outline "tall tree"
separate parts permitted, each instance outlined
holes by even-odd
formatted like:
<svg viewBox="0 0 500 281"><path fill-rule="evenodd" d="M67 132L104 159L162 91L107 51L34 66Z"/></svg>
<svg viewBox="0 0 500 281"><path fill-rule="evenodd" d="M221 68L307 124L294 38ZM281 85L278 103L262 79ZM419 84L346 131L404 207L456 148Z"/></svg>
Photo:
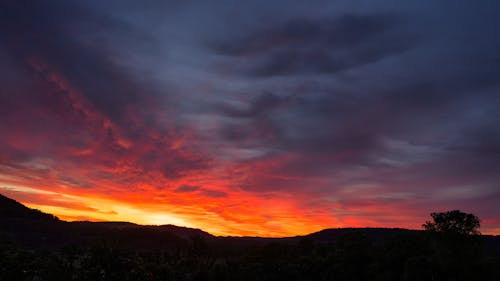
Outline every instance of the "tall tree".
<svg viewBox="0 0 500 281"><path fill-rule="evenodd" d="M428 231L441 233L448 234L471 235L479 235L480 221L478 217L472 214L465 213L458 210L451 210L453 211L441 212L434 212L430 214L434 221L426 221L426 223L422 225L424 229Z"/></svg>

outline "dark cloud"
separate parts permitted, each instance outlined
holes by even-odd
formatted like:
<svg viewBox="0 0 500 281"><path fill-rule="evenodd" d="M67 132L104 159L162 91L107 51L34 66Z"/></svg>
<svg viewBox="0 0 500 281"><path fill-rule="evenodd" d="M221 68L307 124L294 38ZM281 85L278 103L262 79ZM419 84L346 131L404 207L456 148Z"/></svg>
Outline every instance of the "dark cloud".
<svg viewBox="0 0 500 281"><path fill-rule="evenodd" d="M265 171L266 175L270 174L283 175L275 178L263 177L259 170L242 188L263 191L271 186L278 190L303 190L305 184L314 189L327 189L332 192L343 185L337 183L344 177L346 186L358 184L385 184L387 179L379 169L389 169L397 174L398 182L386 183L390 186L402 186L417 193L425 186L432 190L442 187L438 182L454 180L452 185L459 186L467 183L471 186L479 185L483 182L499 182L495 172L500 164L497 152L499 142L493 119L498 121L498 116L488 110L484 112L491 120L468 120L468 114L474 114L475 107L470 105L471 101L470 91L474 89L489 88L484 79L477 79L475 72L466 78L459 73L443 79L429 80L423 76L421 83L383 89L372 89L371 95L334 91L324 96L287 98L280 111L274 111L276 107L263 108L274 127L274 138L253 138L262 128L256 125L248 126L228 125L225 129L234 133L225 138L241 147L249 146L264 149L271 147L279 149L283 154L292 153L295 157ZM308 182L307 178L325 176L335 178L336 185L324 186ZM474 101L486 99L494 102L489 91L475 94ZM347 179L343 174L363 166L364 172ZM247 124L257 124L262 118L263 113L253 115ZM306 178L304 183L284 175L291 175ZM390 143L388 139L403 141L406 145ZM478 122L487 128L476 129ZM221 114L233 111L225 109Z"/></svg>
<svg viewBox="0 0 500 281"><path fill-rule="evenodd" d="M197 190L201 188L198 186L187 185L183 185L175 189L175 192L182 192L180 193L187 192L192 192Z"/></svg>
<svg viewBox="0 0 500 281"><path fill-rule="evenodd" d="M209 168L209 161L203 156L199 156L194 158L188 157L182 154L175 153L167 156L175 156L165 159L163 159L162 163L163 167L162 171L165 178L170 179L178 179L190 173L197 171L204 170Z"/></svg>
<svg viewBox="0 0 500 281"><path fill-rule="evenodd" d="M286 106L287 103L291 102L291 97L282 97L275 94L269 93L264 93L255 97L250 103L248 107L244 108L236 108L229 105L222 105L218 106L217 110L221 111L225 115L235 118L243 118L260 116L264 115L269 114L272 110L281 106Z"/></svg>
<svg viewBox="0 0 500 281"><path fill-rule="evenodd" d="M337 209L339 217L380 215L379 222L391 221L388 210L374 211L372 206L387 206L387 210L401 209L405 203L409 217L427 208L465 206L492 218L486 210L498 196L500 160L499 69L497 1L478 4L452 1L412 3L388 0L360 7L349 2L316 1L307 7L294 3L254 1L242 4L158 1L139 4L135 1L1 1L0 8L0 135L0 174L7 174L13 183L50 189L99 190L107 196L134 189L150 192L193 193L193 197L232 200L233 189L276 200L297 200L297 205L324 210ZM222 207L214 203L213 211L229 218ZM171 191L163 186L180 186Z"/></svg>
<svg viewBox="0 0 500 281"><path fill-rule="evenodd" d="M53 77L57 73L61 73L70 84L78 90L99 110L103 112L115 122L121 122L126 116L125 108L133 104L150 102L156 89L140 83L126 70L118 66L113 60L113 54L92 40L106 40L106 36L129 38L132 45L133 38L144 39L140 31L135 30L130 26L111 17L95 11L81 3L70 3L66 1L52 1L48 3L42 3L35 1L5 1L2 5L2 15L1 24L3 28L1 40L7 51L16 59L19 66L27 67L42 79L47 81L56 92L52 98L52 102L64 102L57 99L64 95L68 89L62 88ZM55 103L54 108L65 108Z"/></svg>
<svg viewBox="0 0 500 281"><path fill-rule="evenodd" d="M215 190L203 188L199 186L191 185L182 185L174 190L174 192L183 193L189 193L196 192L196 193L206 197L216 198L220 198L227 197L228 195L225 191Z"/></svg>
<svg viewBox="0 0 500 281"><path fill-rule="evenodd" d="M215 190L206 189L202 189L200 192L201 195L214 198L219 198L226 197L228 194L226 192Z"/></svg>
<svg viewBox="0 0 500 281"><path fill-rule="evenodd" d="M312 46L332 48L350 48L366 42L369 38L380 34L394 27L398 22L397 18L393 15L361 15L348 14L332 19L320 19L296 18L287 21L280 26L254 32L250 35L239 39L234 39L228 42L216 42L208 45L215 51L220 54L235 56L252 55L256 55L270 52L281 47L298 49Z"/></svg>
<svg viewBox="0 0 500 281"><path fill-rule="evenodd" d="M1 43L0 48L10 69L1 69L2 73L9 73L12 68L16 73L11 77L2 74L1 81L17 95L4 90L0 95L0 100L5 101L0 108L10 118L0 128L4 135L11 136L3 140L5 162L15 162L13 152L18 159L23 153L29 158L59 157L74 163L83 161L111 167L125 161L134 163L145 173L157 171L169 179L177 179L187 174L207 167L205 156L179 149L171 149L171 144L177 137L171 128L167 128L159 117L166 108L167 95L158 89L152 80L118 63L120 56L112 51L117 41L131 49L141 48L144 41L155 44L143 31L103 11L82 3L71 3L67 1L53 1L46 3L35 1L3 1L0 7ZM26 138L26 132L39 141L38 145L27 144L21 147L13 142ZM90 148L92 157L70 155L69 151L85 150Z"/></svg>
<svg viewBox="0 0 500 281"><path fill-rule="evenodd" d="M399 18L393 15L360 15L348 14L331 19L293 19L275 28L255 32L250 36L228 42L222 42L210 45L217 53L233 56L244 56L251 57L253 66L241 66L248 75L255 77L266 77L278 75L333 73L378 60L388 56L396 54L406 50L414 45L414 38L396 27L402 24Z"/></svg>
<svg viewBox="0 0 500 281"><path fill-rule="evenodd" d="M60 176L58 181L68 184L69 186L73 186L83 188L91 188L94 186L84 180L76 179L71 177L65 176Z"/></svg>
<svg viewBox="0 0 500 281"><path fill-rule="evenodd" d="M195 192L203 196L214 198L222 198L228 196L227 192L222 191L203 188L199 186L191 185L182 185L174 190L174 192L183 193L190 193Z"/></svg>

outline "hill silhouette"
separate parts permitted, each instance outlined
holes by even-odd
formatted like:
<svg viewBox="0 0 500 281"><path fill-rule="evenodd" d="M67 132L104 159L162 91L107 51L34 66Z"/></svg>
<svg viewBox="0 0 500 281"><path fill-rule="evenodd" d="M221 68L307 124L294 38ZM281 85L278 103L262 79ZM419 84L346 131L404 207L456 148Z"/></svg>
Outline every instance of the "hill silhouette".
<svg viewBox="0 0 500 281"><path fill-rule="evenodd" d="M0 218L7 219L12 219L16 218L20 219L37 220L44 220L49 221L60 220L55 216L42 212L36 209L32 209L27 207L16 201L1 194L0 195Z"/></svg>
<svg viewBox="0 0 500 281"><path fill-rule="evenodd" d="M154 249L158 247L171 246L176 243L185 244L193 237L201 237L205 240L213 243L235 247L244 247L252 245L260 245L271 242L292 243L306 238L322 242L332 242L349 233L358 232L376 241L405 232L420 232L420 231L401 229L371 228L353 228L327 229L306 235L300 236L277 238L247 237L217 237L199 229L169 225L140 225L128 222L94 222L84 221L68 222L60 220L54 215L45 213L38 210L29 208L14 200L0 194L0 222L3 232L11 235L18 243L32 246L51 247L77 243L89 243L101 239L108 239L113 240L122 247L145 249Z"/></svg>
<svg viewBox="0 0 500 281"><path fill-rule="evenodd" d="M425 231L394 228L350 228L328 229L302 236L279 238L241 237L217 237L201 230L171 225L147 226L124 222L65 222L53 216L27 207L12 199L0 195L0 280L198 280L380 280L465 280L495 280L500 274L500 236L477 235L469 237L444 236Z"/></svg>
<svg viewBox="0 0 500 281"><path fill-rule="evenodd" d="M0 194L0 222L3 232L16 234L18 239L22 244L24 238L31 236L30 241L36 243L37 235L41 245L59 245L67 243L74 243L80 240L87 242L93 238L114 235L121 237L128 236L129 240L142 239L156 242L163 237L186 239L193 237L202 237L207 240L218 241L224 241L229 244L239 244L246 245L259 244L276 241L283 242L294 242L305 239L309 239L319 242L334 242L341 237L353 233L360 233L375 242L399 235L417 235L422 234L422 230L412 230L400 228L336 228L326 229L310 234L298 236L277 238L222 236L218 237L199 229L170 225L141 225L129 222L95 222L83 221L67 222L59 219L55 216L36 209L31 209L13 199ZM484 235L491 247L500 249L499 236ZM142 244L140 243L126 243L131 245ZM51 239L51 235L56 237Z"/></svg>
<svg viewBox="0 0 500 281"><path fill-rule="evenodd" d="M45 213L38 210L29 208L14 200L0 194L0 232L22 246L35 247L56 247L71 244L86 244L101 240L108 240L127 248L148 249L156 249L182 243L186 244L184 240L194 236L209 238L214 237L210 234L198 229L169 225L153 226L139 225L128 222L90 222L86 221L68 222L60 220L54 215Z"/></svg>

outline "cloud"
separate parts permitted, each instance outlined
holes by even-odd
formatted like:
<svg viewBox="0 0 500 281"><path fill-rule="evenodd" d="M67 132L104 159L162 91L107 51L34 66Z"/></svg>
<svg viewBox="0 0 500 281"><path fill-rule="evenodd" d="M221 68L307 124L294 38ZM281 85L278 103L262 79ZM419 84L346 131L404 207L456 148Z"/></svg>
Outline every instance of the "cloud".
<svg viewBox="0 0 500 281"><path fill-rule="evenodd" d="M152 223L146 214L159 213L154 219L168 218L189 225L205 226L218 233L282 235L303 233L333 226L419 226L429 212L442 207L467 208L495 224L494 199L498 197L499 169L499 84L497 20L493 3L430 3L408 4L389 0L360 7L345 0L331 4L320 0L312 4L254 1L235 5L190 1L183 3L118 1L70 3L66 1L23 1L3 1L0 5L0 136L0 183L14 190L24 190L26 202L45 204L69 217L106 218L101 211L112 205L116 214L107 218L141 217L140 222ZM52 197L28 197L37 191L54 193ZM75 199L74 203L62 203L58 196ZM79 213L70 214L72 206Z"/></svg>
<svg viewBox="0 0 500 281"><path fill-rule="evenodd" d="M82 92L86 99L99 111L103 112L114 122L119 122L125 113L124 111L130 104L145 103L157 92L154 88L144 89L146 85L142 85L125 70L113 61L113 55L91 41L94 34L110 34L115 37L130 38L142 37L140 33L124 23L102 14L95 13L92 9L81 4L70 4L63 1L57 1L42 4L35 1L8 1L4 4L4 15L2 19L2 24L5 28L2 39L8 52L16 59L20 66L29 68L37 76L51 84L55 92L57 88L63 95L68 89L60 86L60 78L54 78L54 75L63 75L65 82Z"/></svg>
<svg viewBox="0 0 500 281"><path fill-rule="evenodd" d="M174 192L185 193L190 193L197 192L195 193L205 197L216 198L222 198L228 196L228 194L224 191L208 189L197 186L191 185L182 185L175 189Z"/></svg>
<svg viewBox="0 0 500 281"><path fill-rule="evenodd" d="M183 185L175 189L175 192L192 192L197 190L201 188L199 186Z"/></svg>
<svg viewBox="0 0 500 281"><path fill-rule="evenodd" d="M388 56L400 53L414 46L414 39L396 28L403 23L394 15L366 15L346 14L335 18L321 19L296 18L287 21L280 26L257 31L246 37L214 43L209 45L216 53L238 57L248 57L239 67L248 75L255 77L269 77L277 75L320 74L334 73L368 63L374 62ZM248 63L252 66L248 67L242 65Z"/></svg>
<svg viewBox="0 0 500 281"><path fill-rule="evenodd" d="M218 110L219 110L225 115L235 118L244 118L260 116L268 114L274 109L279 107L284 106L291 101L291 97L282 97L272 93L262 93L254 98L246 108L236 108L229 105L224 105L218 106Z"/></svg>
<svg viewBox="0 0 500 281"><path fill-rule="evenodd" d="M6 83L18 93L15 99L8 98L9 92L3 92L2 100L10 101L2 108L12 120L16 129L3 129L3 134L10 136L3 140L6 153L12 154L14 150L18 156L35 157L57 157L64 162L85 163L91 165L112 167L126 161L133 163L144 173L157 171L168 179L176 179L196 170L205 169L207 160L200 154L172 147L177 138L173 129L167 128L160 119L165 109L162 105L168 95L161 94L154 83L118 64L114 55L104 48L90 41L95 34L107 34L113 37L129 38L131 44L136 41L132 38L143 38L142 33L123 22L102 13L98 13L84 4L71 5L62 1L41 4L35 1L8 1L3 3L2 25L5 30L2 34L3 49L9 56L10 64L19 74L12 78L16 81L30 81L26 87L17 87L7 80ZM26 138L25 131L39 139L37 146L25 139L25 145L20 145L18 139ZM15 110L20 105L24 110L21 117ZM15 160L10 156L4 162L11 162Z"/></svg>
<svg viewBox="0 0 500 281"><path fill-rule="evenodd" d="M395 15L364 15L346 14L337 18L321 19L295 18L288 20L279 26L257 31L252 33L248 36L227 42L215 42L209 45L216 53L233 56L256 55L263 53L267 53L275 49L283 47L305 47L313 45L322 46L330 48L349 48L364 43L367 39L392 28L397 22Z"/></svg>
<svg viewBox="0 0 500 281"><path fill-rule="evenodd" d="M228 196L229 195L225 192L216 190L205 189L202 189L201 192L202 195L205 196L213 198L220 198Z"/></svg>

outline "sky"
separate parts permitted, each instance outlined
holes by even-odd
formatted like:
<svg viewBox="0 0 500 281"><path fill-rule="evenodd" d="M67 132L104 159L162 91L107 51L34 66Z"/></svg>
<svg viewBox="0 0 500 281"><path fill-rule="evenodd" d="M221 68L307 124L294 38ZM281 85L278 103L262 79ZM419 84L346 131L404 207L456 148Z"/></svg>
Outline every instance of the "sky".
<svg viewBox="0 0 500 281"><path fill-rule="evenodd" d="M340 227L402 227L420 230L430 213L458 209L480 217L483 233L500 234L500 51L500 3L496 0L468 1L455 0L375 1L350 0L160 1L109 0L68 1L0 0L0 193L33 207L56 215L65 220L128 221L143 224L171 224L200 228L216 235L289 236Z"/></svg>

